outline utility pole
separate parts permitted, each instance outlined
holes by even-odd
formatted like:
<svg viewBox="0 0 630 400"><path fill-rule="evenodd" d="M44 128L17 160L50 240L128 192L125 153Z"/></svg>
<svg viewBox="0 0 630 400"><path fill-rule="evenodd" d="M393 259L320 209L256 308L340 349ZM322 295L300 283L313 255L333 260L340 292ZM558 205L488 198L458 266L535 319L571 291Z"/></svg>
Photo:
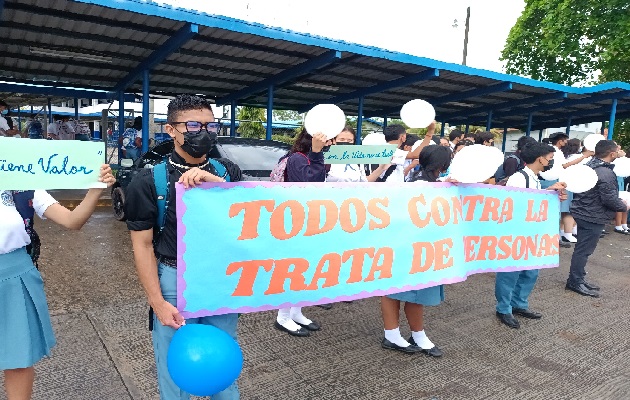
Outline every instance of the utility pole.
<svg viewBox="0 0 630 400"><path fill-rule="evenodd" d="M465 26L465 36L464 41L463 56L463 60L462 65L466 65L467 54L468 38L469 33L470 13L470 7L467 7L467 14Z"/></svg>

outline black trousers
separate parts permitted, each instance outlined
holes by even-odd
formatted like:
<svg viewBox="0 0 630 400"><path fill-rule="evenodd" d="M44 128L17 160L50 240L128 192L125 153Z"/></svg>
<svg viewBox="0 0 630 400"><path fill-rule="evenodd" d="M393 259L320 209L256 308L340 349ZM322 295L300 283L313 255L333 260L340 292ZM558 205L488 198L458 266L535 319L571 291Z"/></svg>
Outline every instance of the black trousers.
<svg viewBox="0 0 630 400"><path fill-rule="evenodd" d="M574 217L577 224L577 228L578 240L575 246L571 261L570 272L567 284L572 285L578 285L584 282L586 273L585 269L588 259L596 249L600 236L605 225L603 224L596 224Z"/></svg>

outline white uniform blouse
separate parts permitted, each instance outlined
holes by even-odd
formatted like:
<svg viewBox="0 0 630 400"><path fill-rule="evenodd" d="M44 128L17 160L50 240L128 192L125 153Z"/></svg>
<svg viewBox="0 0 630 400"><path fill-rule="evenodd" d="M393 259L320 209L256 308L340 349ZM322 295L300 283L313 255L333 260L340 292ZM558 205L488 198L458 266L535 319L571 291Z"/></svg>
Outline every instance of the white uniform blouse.
<svg viewBox="0 0 630 400"><path fill-rule="evenodd" d="M15 207L11 191L0 191L0 219L1 223L0 228L0 254L5 254L30 244L30 239L25 229L24 221ZM34 194L33 203L34 210L40 218L45 219L43 215L48 207L57 202L50 194L43 190L35 190Z"/></svg>
<svg viewBox="0 0 630 400"><path fill-rule="evenodd" d="M355 164L331 164L331 167L326 179L327 182L367 182L367 179L363 165Z"/></svg>

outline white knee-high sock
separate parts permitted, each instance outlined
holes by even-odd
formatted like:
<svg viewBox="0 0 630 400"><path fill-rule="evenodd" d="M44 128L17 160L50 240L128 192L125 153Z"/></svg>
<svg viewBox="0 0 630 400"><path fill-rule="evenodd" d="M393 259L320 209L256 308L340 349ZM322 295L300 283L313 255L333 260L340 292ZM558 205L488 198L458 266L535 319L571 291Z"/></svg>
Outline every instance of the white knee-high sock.
<svg viewBox="0 0 630 400"><path fill-rule="evenodd" d="M301 327L292 320L290 316L290 308L282 308L278 310L277 318L277 322L283 327L292 331L298 331Z"/></svg>
<svg viewBox="0 0 630 400"><path fill-rule="evenodd" d="M436 346L429 340L424 330L421 331L412 331L412 336L417 346L421 347L423 349L428 350Z"/></svg>
<svg viewBox="0 0 630 400"><path fill-rule="evenodd" d="M308 325L312 323L312 320L309 319L302 314L302 307L291 307L290 310L290 318L294 321L300 324L304 325Z"/></svg>
<svg viewBox="0 0 630 400"><path fill-rule="evenodd" d="M399 327L397 327L397 328L389 330L384 330L384 334L386 339L390 342L398 346L402 347L406 347L410 346L409 342L406 341L401 335Z"/></svg>

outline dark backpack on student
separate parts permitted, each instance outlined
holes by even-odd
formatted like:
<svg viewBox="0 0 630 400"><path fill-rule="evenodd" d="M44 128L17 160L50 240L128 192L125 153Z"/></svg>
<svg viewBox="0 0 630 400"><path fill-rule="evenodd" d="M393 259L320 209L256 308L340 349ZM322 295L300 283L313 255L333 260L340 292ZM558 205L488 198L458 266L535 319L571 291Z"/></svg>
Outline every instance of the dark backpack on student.
<svg viewBox="0 0 630 400"><path fill-rule="evenodd" d="M376 182L386 182L390 175L396 170L397 166L398 165L391 165L386 171L382 177L377 178Z"/></svg>
<svg viewBox="0 0 630 400"><path fill-rule="evenodd" d="M33 205L34 190L29 190L27 191L13 191L12 193L15 206L23 220L25 225L25 229L30 238L31 242L30 244L26 246L26 249L36 267L40 255L41 243L39 236L34 228L34 218L35 212Z"/></svg>
<svg viewBox="0 0 630 400"><path fill-rule="evenodd" d="M496 185L505 186L510 176L508 176L504 169L505 161L512 158L517 160L517 171L523 170L524 166L522 160L518 156L514 155L510 155L505 158L503 163L498 168L494 175L495 183Z"/></svg>

